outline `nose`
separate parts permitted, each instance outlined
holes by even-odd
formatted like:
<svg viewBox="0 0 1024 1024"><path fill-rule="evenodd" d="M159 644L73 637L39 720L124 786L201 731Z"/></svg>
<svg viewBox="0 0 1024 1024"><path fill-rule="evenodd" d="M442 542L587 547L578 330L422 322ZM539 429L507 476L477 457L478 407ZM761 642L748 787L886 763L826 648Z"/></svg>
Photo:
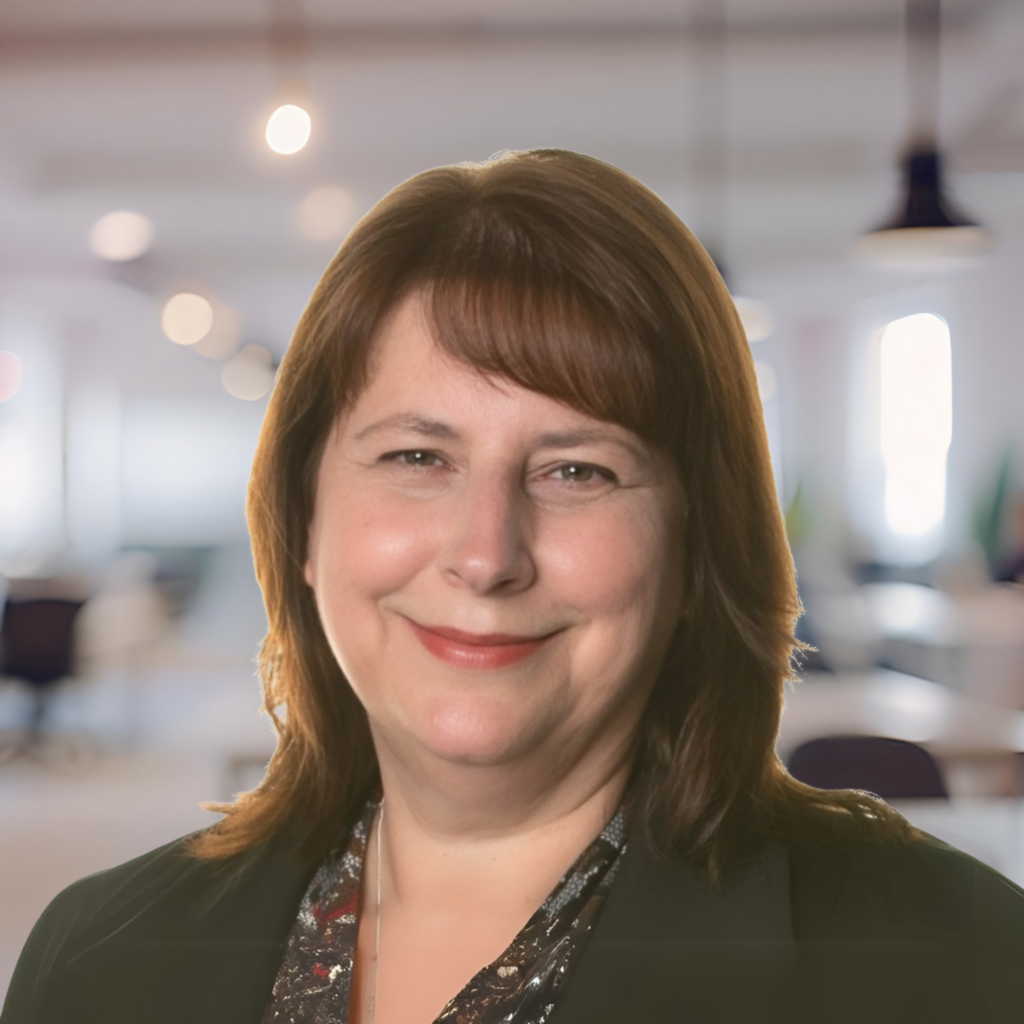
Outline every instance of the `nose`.
<svg viewBox="0 0 1024 1024"><path fill-rule="evenodd" d="M531 549L532 524L528 499L516 480L493 474L466 482L454 498L447 541L439 557L439 568L448 582L465 587L480 595L492 595L517 593L529 587L536 577L536 568Z"/></svg>

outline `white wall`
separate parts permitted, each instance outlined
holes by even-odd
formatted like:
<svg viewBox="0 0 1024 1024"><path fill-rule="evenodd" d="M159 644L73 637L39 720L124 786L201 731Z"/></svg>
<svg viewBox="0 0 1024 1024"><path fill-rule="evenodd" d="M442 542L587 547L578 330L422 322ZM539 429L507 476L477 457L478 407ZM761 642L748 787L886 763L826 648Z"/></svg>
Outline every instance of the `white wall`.
<svg viewBox="0 0 1024 1024"><path fill-rule="evenodd" d="M180 399L132 400L125 401L122 422L123 543L127 545L212 545L243 541L247 536L244 515L245 490L262 415L263 403L236 403L236 408L217 402Z"/></svg>

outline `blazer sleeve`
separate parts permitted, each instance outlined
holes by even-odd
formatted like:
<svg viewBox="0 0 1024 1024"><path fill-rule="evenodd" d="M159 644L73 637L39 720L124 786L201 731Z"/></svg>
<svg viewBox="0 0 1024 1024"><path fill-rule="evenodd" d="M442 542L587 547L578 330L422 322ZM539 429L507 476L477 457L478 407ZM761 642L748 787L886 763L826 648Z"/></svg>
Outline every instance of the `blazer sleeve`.
<svg viewBox="0 0 1024 1024"><path fill-rule="evenodd" d="M104 935L123 926L125 922L143 910L153 891L170 891L188 868L183 852L191 837L183 837L118 866L79 879L60 892L48 905L30 933L15 968L0 1017L0 1024L42 1024L65 1019L55 1006L71 998L76 983L67 970L74 959ZM79 1024L92 1024L83 1018Z"/></svg>
<svg viewBox="0 0 1024 1024"><path fill-rule="evenodd" d="M982 1022L986 1024L1014 1024L1024 1018L1024 891L985 864L927 835L913 844L863 843L845 851L804 849L791 853L791 889L795 933L800 944L810 1005L830 1008L819 1020L831 1022L876 1021Z"/></svg>
<svg viewBox="0 0 1024 1024"><path fill-rule="evenodd" d="M76 881L52 900L31 931L15 968L0 1017L0 1024L40 1024L48 1019L46 1007L47 994L63 987L67 983L61 972L80 934L82 923L90 917L90 908L96 904L97 888L91 877Z"/></svg>
<svg viewBox="0 0 1024 1024"><path fill-rule="evenodd" d="M49 904L30 934L16 968L0 1020L2 1024L259 1024L310 870L297 862L286 847L262 847L223 861L199 860L189 854L187 837L120 866L79 880L62 892Z"/></svg>

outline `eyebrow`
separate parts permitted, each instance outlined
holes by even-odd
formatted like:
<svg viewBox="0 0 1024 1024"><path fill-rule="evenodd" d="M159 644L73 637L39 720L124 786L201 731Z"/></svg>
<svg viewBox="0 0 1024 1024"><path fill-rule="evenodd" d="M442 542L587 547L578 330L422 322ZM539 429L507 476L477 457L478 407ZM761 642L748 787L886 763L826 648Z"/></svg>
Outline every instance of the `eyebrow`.
<svg viewBox="0 0 1024 1024"><path fill-rule="evenodd" d="M355 435L354 440L361 441L378 433L393 429L404 430L425 436L453 440L457 439L462 435L449 425L441 421L431 419L415 414L398 414L381 420L366 427Z"/></svg>
<svg viewBox="0 0 1024 1024"><path fill-rule="evenodd" d="M611 443L621 447L640 460L647 461L648 457L644 450L612 429L597 427L583 427L562 431L548 432L541 435L535 440L540 448L562 449L590 443ZM445 422L416 414L398 414L383 419L367 426L355 435L354 440L361 441L376 434L392 430L404 430L426 437L448 440L460 440L463 434Z"/></svg>

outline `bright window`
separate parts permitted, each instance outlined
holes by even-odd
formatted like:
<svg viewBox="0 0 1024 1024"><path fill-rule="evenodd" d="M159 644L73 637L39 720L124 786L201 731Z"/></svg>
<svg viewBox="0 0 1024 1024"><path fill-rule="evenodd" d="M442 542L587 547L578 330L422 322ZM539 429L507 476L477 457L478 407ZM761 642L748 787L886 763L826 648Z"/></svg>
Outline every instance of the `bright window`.
<svg viewBox="0 0 1024 1024"><path fill-rule="evenodd" d="M934 314L918 314L891 321L883 331L880 350L881 444L886 473L885 512L888 526L896 535L922 536L941 529L945 513L946 483L946 458L952 435L952 382L950 336L946 322Z"/></svg>

